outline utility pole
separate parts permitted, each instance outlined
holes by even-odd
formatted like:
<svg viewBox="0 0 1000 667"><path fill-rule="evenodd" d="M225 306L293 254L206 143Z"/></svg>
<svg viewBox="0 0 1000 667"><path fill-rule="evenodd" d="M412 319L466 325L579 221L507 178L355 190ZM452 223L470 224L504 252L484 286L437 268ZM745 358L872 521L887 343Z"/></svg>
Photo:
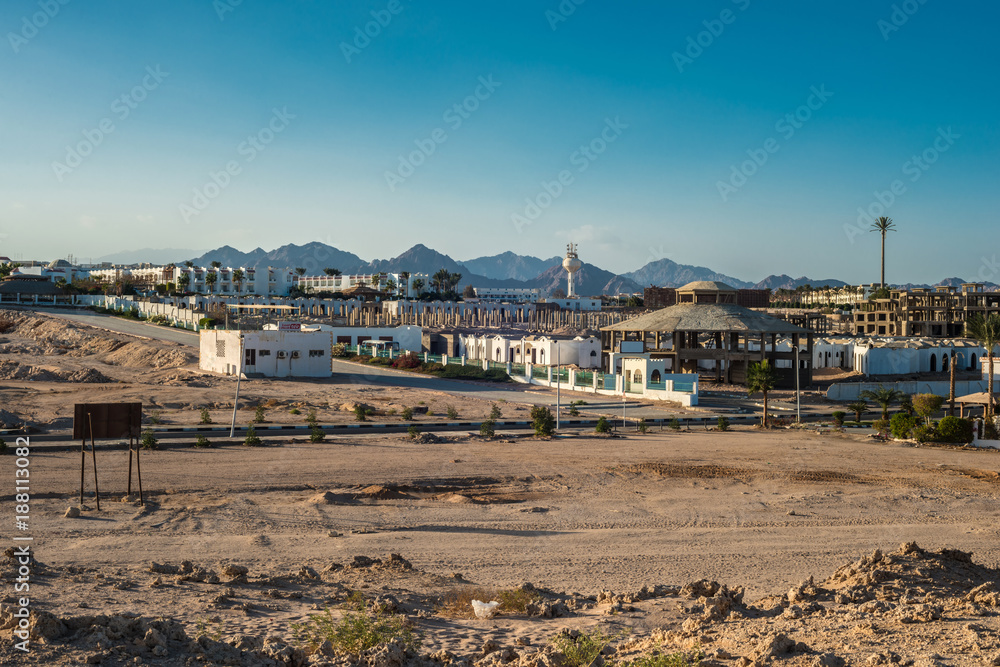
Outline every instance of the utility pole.
<svg viewBox="0 0 1000 667"><path fill-rule="evenodd" d="M560 371L561 361L561 348L556 340L557 362L556 372L557 376L557 402L556 409L556 430L560 430L561 402L561 397L560 393L561 383Z"/></svg>
<svg viewBox="0 0 1000 667"><path fill-rule="evenodd" d="M244 355L244 338L242 332L239 337L240 342L239 365L237 375L236 397L235 398L231 424L230 436L231 440L234 436L235 424L240 388L240 384L243 367Z"/></svg>
<svg viewBox="0 0 1000 667"><path fill-rule="evenodd" d="M795 360L795 376L796 398L796 423L801 423L800 400L800 380L799 357L799 346L794 346Z"/></svg>

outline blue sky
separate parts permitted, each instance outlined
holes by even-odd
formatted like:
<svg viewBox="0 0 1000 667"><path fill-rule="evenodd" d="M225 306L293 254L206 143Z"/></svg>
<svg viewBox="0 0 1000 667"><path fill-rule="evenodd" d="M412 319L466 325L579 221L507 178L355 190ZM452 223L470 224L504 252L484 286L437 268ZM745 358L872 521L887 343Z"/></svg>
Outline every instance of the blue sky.
<svg viewBox="0 0 1000 667"><path fill-rule="evenodd" d="M921 1L815 3L718 0L667 4L581 0L487 3L388 1L361 2L196 0L119 3L97 0L10 0L0 10L0 114L0 254L29 258L88 257L143 247L213 248L227 243L243 250L320 240L368 259L391 257L420 241L460 260L505 251L551 257L575 240L585 261L622 273L664 256L754 281L774 272L868 283L878 279L879 243L858 211L890 215L900 229L888 239L887 280L920 283L952 276L1000 281L995 257L1000 165L995 29L1000 10L994 3Z"/></svg>

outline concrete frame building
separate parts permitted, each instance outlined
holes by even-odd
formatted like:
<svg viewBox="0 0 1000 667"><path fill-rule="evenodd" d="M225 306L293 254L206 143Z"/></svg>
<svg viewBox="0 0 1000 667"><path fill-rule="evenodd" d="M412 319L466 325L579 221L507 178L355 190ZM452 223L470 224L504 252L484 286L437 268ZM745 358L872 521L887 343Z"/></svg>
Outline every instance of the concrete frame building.
<svg viewBox="0 0 1000 667"><path fill-rule="evenodd" d="M872 300L860 303L855 312L854 333L859 334L886 336L954 337L964 335L965 323L973 314L986 315L1000 313L1000 291L986 291L982 283L963 283L960 289L948 286L907 290L891 290L889 298Z"/></svg>

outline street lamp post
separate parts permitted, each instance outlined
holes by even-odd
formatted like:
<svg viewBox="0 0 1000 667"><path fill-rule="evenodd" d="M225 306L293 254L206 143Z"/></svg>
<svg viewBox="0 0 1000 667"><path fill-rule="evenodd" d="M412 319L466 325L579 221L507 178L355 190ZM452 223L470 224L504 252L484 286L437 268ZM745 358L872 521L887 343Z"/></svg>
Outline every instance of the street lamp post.
<svg viewBox="0 0 1000 667"><path fill-rule="evenodd" d="M795 377L796 399L796 423L801 423L800 402L800 379L799 356L799 347L795 345L794 349L795 367Z"/></svg>
<svg viewBox="0 0 1000 667"><path fill-rule="evenodd" d="M229 437L232 439L234 437L235 423L238 404L241 377L243 368L244 356L244 337L242 332L239 337L240 342L239 365L237 373L237 379L236 394L231 423L231 428Z"/></svg>

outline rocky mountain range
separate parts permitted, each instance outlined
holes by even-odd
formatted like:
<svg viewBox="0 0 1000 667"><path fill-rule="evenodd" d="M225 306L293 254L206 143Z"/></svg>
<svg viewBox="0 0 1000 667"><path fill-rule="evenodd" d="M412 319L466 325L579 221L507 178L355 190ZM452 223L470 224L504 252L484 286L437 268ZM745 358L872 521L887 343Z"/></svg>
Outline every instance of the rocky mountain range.
<svg viewBox="0 0 1000 667"><path fill-rule="evenodd" d="M214 260L228 266L254 267L258 269L304 267L309 275L321 274L324 268L335 268L346 274L405 271L432 274L443 268L463 276L459 289L467 285L486 287L537 288L546 295L557 289L566 290L566 275L561 266L561 257L555 256L547 259L507 252L460 261L421 244L415 245L396 257L367 261L355 254L317 241L302 245L288 244L270 251L259 248L244 252L230 246L223 246L189 259L197 265L208 265ZM794 289L801 285L839 287L848 284L841 280L771 275L754 284L701 266L682 264L664 258L655 260L632 272L617 274L585 262L576 277L576 292L584 296L641 292L645 286L678 287L692 281L710 280L723 282L737 288L776 289ZM172 257L189 251L149 249L120 253L100 258L104 261L161 262L166 253ZM960 278L949 278L937 284L957 286L966 281ZM908 285L899 285L908 289L927 285ZM987 289L1000 289L991 283Z"/></svg>

